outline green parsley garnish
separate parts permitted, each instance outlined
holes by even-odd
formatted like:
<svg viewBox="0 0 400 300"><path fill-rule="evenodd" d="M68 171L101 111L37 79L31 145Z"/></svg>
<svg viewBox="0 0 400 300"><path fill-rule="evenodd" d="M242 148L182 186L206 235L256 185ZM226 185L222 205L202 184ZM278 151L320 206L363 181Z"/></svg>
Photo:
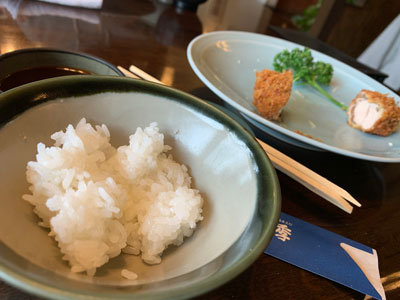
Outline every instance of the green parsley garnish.
<svg viewBox="0 0 400 300"><path fill-rule="evenodd" d="M292 70L293 74L293 82L299 82L310 85L343 110L347 111L347 106L346 106L335 99L327 92L322 88L320 84L325 85L329 85L333 75L333 68L331 64L318 61L315 63L310 49L306 48L303 50L296 48L291 51L284 50L275 56L273 64L275 71L281 72L285 70Z"/></svg>

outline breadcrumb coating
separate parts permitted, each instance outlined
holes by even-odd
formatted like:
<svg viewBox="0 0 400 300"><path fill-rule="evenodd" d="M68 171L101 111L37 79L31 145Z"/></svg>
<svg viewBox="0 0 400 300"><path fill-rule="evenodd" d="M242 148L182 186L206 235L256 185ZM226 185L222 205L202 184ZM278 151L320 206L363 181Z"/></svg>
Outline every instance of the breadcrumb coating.
<svg viewBox="0 0 400 300"><path fill-rule="evenodd" d="M278 72L266 69L256 73L256 80L253 95L253 103L261 115L266 118L272 120L278 120L282 110L289 99L291 92L293 79L293 75L291 71Z"/></svg>
<svg viewBox="0 0 400 300"><path fill-rule="evenodd" d="M360 91L350 104L347 111L348 119L348 124L352 127L360 130L364 132L382 136L387 136L391 134L396 131L399 126L400 122L400 108L395 102L394 98L390 97L386 94L382 94L378 92L364 89ZM355 110L356 106L360 103L360 99L363 100L363 99L368 100L368 103L373 103L377 105L379 110L382 110L382 114L373 124L370 128L365 128L358 123L354 121L355 117Z"/></svg>

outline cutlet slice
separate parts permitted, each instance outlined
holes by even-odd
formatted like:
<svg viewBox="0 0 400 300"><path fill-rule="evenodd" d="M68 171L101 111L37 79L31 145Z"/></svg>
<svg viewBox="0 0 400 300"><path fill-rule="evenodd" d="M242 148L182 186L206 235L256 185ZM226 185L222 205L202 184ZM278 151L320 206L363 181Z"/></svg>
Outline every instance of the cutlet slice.
<svg viewBox="0 0 400 300"><path fill-rule="evenodd" d="M387 136L396 131L399 126L400 120L400 108L395 102L393 98L375 91L361 90L350 104L347 111L348 123L351 127L358 129L364 132L382 136Z"/></svg>
<svg viewBox="0 0 400 300"><path fill-rule="evenodd" d="M253 103L261 115L266 118L271 120L275 120L279 119L282 109L286 104L290 96L292 87L293 76L291 71L278 72L266 69L256 73L256 80L253 95Z"/></svg>

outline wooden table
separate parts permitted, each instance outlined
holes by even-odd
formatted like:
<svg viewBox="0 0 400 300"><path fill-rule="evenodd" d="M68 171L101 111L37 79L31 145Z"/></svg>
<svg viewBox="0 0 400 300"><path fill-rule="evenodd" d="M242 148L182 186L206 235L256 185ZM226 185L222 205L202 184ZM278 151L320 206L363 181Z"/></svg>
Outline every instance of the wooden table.
<svg viewBox="0 0 400 300"><path fill-rule="evenodd" d="M221 102L198 78L190 67L186 57L186 48L190 40L204 31L224 28L215 25L223 19L215 17L228 5L216 5L200 18L200 11L177 11L174 6L143 0L118 1L104 0L102 10L67 7L33 1L23 0L13 7L9 1L0 0L0 44L1 54L18 49L30 47L51 47L87 53L105 59L113 64L128 67L133 64L169 85L209 101ZM388 299L400 299L400 164L384 164L358 160L326 152L312 152L286 144L254 129L256 135L288 155L316 171L347 190L363 204L362 208L356 208L350 216L319 197L285 175L278 173L282 192L282 211L306 221L374 248L378 252L381 276ZM202 295L198 299L362 299L364 295L267 255L262 254L256 262L234 280L215 290ZM0 299L37 299L4 283L0 281ZM259 21L254 28L261 26Z"/></svg>

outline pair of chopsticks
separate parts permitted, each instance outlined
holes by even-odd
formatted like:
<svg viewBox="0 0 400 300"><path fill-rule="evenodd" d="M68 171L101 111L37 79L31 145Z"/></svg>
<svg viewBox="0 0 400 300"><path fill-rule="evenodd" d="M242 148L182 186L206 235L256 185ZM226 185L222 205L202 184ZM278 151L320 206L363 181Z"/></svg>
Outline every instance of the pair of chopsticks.
<svg viewBox="0 0 400 300"><path fill-rule="evenodd" d="M350 214L354 208L349 204L351 203L361 208L361 204L346 191L333 183L277 150L258 139L256 139L257 141L262 147L267 154L275 168L303 185L323 198ZM163 83L135 66L131 65L128 70L120 66L117 68L127 77L141 79L161 84Z"/></svg>

